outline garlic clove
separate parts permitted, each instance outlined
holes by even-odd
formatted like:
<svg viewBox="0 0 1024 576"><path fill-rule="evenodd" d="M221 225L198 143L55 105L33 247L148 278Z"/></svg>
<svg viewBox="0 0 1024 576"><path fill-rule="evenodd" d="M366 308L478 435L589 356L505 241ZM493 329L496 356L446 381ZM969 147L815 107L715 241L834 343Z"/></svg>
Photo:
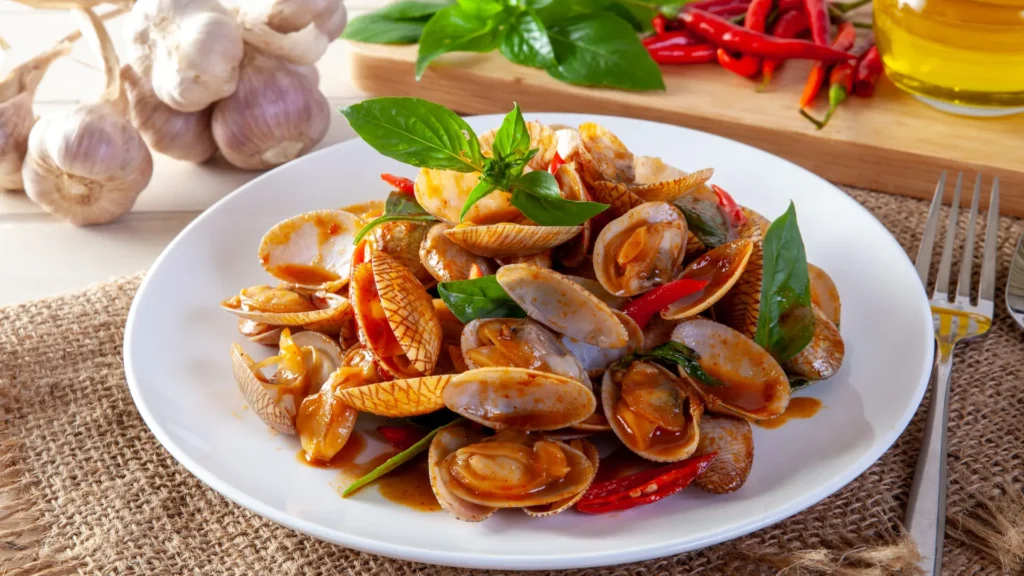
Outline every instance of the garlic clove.
<svg viewBox="0 0 1024 576"><path fill-rule="evenodd" d="M313 64L324 54L330 42L339 36L347 20L347 13L341 0L245 0L237 4L238 19L242 27L245 42L267 53L298 64Z"/></svg>
<svg viewBox="0 0 1024 576"><path fill-rule="evenodd" d="M196 112L180 112L170 107L157 97L148 78L136 69L145 67L124 66L121 70L121 80L124 84L129 103L129 119L152 150L182 160L198 163L206 162L214 153L216 148L211 126L212 116L212 107Z"/></svg>
<svg viewBox="0 0 1024 576"><path fill-rule="evenodd" d="M214 137L221 152L230 163L239 168L257 170L272 168L294 159L306 153L322 140L330 124L330 106L308 74L281 60L253 51L244 58L236 92L215 105L212 124Z"/></svg>

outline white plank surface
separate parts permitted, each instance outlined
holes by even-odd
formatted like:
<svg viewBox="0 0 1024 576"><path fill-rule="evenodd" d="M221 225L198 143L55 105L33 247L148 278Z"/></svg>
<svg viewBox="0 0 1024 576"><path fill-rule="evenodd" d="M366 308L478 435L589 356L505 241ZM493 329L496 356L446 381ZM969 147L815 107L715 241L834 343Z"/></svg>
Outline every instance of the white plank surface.
<svg viewBox="0 0 1024 576"><path fill-rule="evenodd" d="M5 264L0 272L0 306L71 290L146 268L174 236L203 210L233 190L258 175L218 163L195 165L155 154L154 180L140 196L132 212L111 225L80 229L51 218L21 193L0 192L0 260ZM33 10L8 0L0 0L0 36L12 46L0 66L0 77L13 65L46 49L76 26L65 12ZM93 99L101 92L103 82L98 60L85 43L78 44L71 56L54 64L37 93L36 114L43 115ZM365 97L351 86L344 44L336 41L318 64L322 90L334 108ZM351 138L353 134L340 115L334 115L329 132L319 148ZM383 3L379 0L347 1L350 17ZM107 25L117 48L122 47L120 19L115 19Z"/></svg>

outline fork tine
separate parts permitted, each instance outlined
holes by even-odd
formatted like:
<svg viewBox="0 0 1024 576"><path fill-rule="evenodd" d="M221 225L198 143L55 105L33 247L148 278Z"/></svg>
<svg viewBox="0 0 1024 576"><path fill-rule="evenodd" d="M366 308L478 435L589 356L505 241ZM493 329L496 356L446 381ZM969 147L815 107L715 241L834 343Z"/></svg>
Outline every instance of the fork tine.
<svg viewBox="0 0 1024 576"><path fill-rule="evenodd" d="M923 285L927 288L927 284L938 220L946 182L946 171L943 171L937 184L929 212L915 264Z"/></svg>
<svg viewBox="0 0 1024 576"><path fill-rule="evenodd" d="M933 298L941 294L948 299L950 278L954 243L956 234L963 173L959 171L949 214L941 259Z"/></svg>
<svg viewBox="0 0 1024 576"><path fill-rule="evenodd" d="M992 186L989 210L987 219L984 249L979 291L979 303L986 301L989 306L994 300L994 293L999 212L999 179L995 176Z"/></svg>
<svg viewBox="0 0 1024 576"><path fill-rule="evenodd" d="M969 304L971 294L971 281L973 270L973 260L976 222L978 213L978 207L981 188L981 174L977 173L970 209L962 255L957 288L957 298L967 298Z"/></svg>

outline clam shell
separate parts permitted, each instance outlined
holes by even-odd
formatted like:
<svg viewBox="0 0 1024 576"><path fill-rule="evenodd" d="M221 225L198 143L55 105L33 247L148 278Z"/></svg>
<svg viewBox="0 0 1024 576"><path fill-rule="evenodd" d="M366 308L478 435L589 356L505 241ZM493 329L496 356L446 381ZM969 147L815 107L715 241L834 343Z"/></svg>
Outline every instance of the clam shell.
<svg viewBox="0 0 1024 576"><path fill-rule="evenodd" d="M278 432L292 435L296 434L294 422L294 412L286 411L276 400L274 395L266 389L267 383L258 376L254 368L255 363L238 344L232 344L231 352L232 362L232 372L241 392L254 413L268 426Z"/></svg>
<svg viewBox="0 0 1024 576"><path fill-rule="evenodd" d="M357 368L341 368L333 373L317 393L306 397L300 405L294 424L308 462L329 462L346 444L355 426L358 411L346 405L334 396L335 391L363 384L362 371Z"/></svg>
<svg viewBox="0 0 1024 576"><path fill-rule="evenodd" d="M524 507L523 511L528 515L534 517L547 517L563 511L571 507L586 493L596 476L599 464L599 454L597 448L587 440L579 439L571 439L567 444L572 448L581 452L593 466L593 473L585 483L582 489L572 496L561 500L541 505Z"/></svg>
<svg viewBox="0 0 1024 576"><path fill-rule="evenodd" d="M644 166L641 171L641 164L652 164L654 160L661 162L658 158L637 157L636 182L630 186L630 191L645 201L652 202L657 201L672 202L684 196L693 190L703 185L710 179L714 172L712 168L706 168L688 174L680 170L674 169L662 171L653 170L650 166ZM659 176L665 179L652 179ZM641 174L646 178L641 181ZM646 158L642 162L641 158Z"/></svg>
<svg viewBox="0 0 1024 576"><path fill-rule="evenodd" d="M511 359L514 363L501 365L538 370L574 379L591 388L591 382L579 360L562 344L556 336L539 324L527 319L488 318L475 320L466 325L461 335L461 352L468 368L472 369L496 366L492 364L482 366L473 359L471 351L484 346L493 346L497 344L485 342L480 335L481 328L487 326L493 328L499 327L506 328L508 332L508 345L521 345L521 352L529 352L529 359L524 362L514 362L523 359L519 355Z"/></svg>
<svg viewBox="0 0 1024 576"><path fill-rule="evenodd" d="M465 280L475 277L490 275L494 274L494 267L489 259L476 255L461 247L446 236L445 232L452 228L447 223L438 223L430 228L419 249L420 262L429 274L439 282L445 282Z"/></svg>
<svg viewBox="0 0 1024 576"><path fill-rule="evenodd" d="M652 184L680 179L687 176L686 172L670 165L666 163L659 157L643 156L635 156L633 161L634 169L634 183L639 185Z"/></svg>
<svg viewBox="0 0 1024 576"><path fill-rule="evenodd" d="M442 393L445 405L450 409L471 420L498 430L509 428L524 430L553 430L569 426L583 420L592 414L597 402L591 390L576 380L544 372L519 368L495 367L471 370L454 376Z"/></svg>
<svg viewBox="0 0 1024 576"><path fill-rule="evenodd" d="M605 416L612 430L629 450L646 459L659 462L675 462L690 457L695 451L699 441L699 427L704 408L698 397L690 393L685 384L664 368L655 364L649 364L665 376L679 382L680 390L686 397L687 419L685 434L681 436L677 442L639 447L621 420L615 416L615 408L621 397L621 383L617 379L626 372L617 370L606 372L602 382L602 404Z"/></svg>
<svg viewBox="0 0 1024 576"><path fill-rule="evenodd" d="M644 336L643 332L631 317L615 309L613 313L626 329L628 336L627 344L618 348L611 348L594 346L568 336L562 335L561 340L562 344L571 352L590 376L595 377L599 376L611 365L638 348L644 348Z"/></svg>
<svg viewBox="0 0 1024 576"><path fill-rule="evenodd" d="M751 339L755 335L759 311L763 272L763 243L764 231L757 220L752 218L738 231L739 238L752 241L752 250L743 273L735 282L733 286L722 298L716 308L716 315L723 323Z"/></svg>
<svg viewBox="0 0 1024 576"><path fill-rule="evenodd" d="M465 202L480 179L480 174L422 168L415 182L415 196L417 201L424 210L439 219L454 225L460 222L460 213ZM475 203L466 214L465 221L482 224L511 221L523 218L522 214L510 204L510 194L500 191L495 191Z"/></svg>
<svg viewBox="0 0 1024 576"><path fill-rule="evenodd" d="M353 241L366 223L351 213L340 210L319 210L298 215L278 223L264 235L259 248L259 260L267 272L281 281L310 289L324 289L332 292L343 286L348 280L352 255L354 251Z"/></svg>
<svg viewBox="0 0 1024 576"><path fill-rule="evenodd" d="M840 298L837 287L829 275L821 268L812 264L808 264L812 304L821 309L830 322L838 328L841 317L841 307Z"/></svg>
<svg viewBox="0 0 1024 576"><path fill-rule="evenodd" d="M605 303L571 280L557 272L525 264L517 264L500 268L496 274L497 281L515 302L524 309L529 317L558 332L592 345L611 348L619 348L628 344L629 336L627 330Z"/></svg>
<svg viewBox="0 0 1024 576"><path fill-rule="evenodd" d="M339 295L321 291L316 293L317 303L324 306L316 310L300 312L267 312L255 310L245 310L222 303L221 308L241 318L273 326L285 326L290 327L303 326L325 322L341 317L349 311L349 303L347 299Z"/></svg>
<svg viewBox="0 0 1024 576"><path fill-rule="evenodd" d="M578 284L592 294L597 297L614 310L621 310L629 300L628 298L614 295L608 292L598 281L594 279L571 275L566 275L566 277Z"/></svg>
<svg viewBox="0 0 1024 576"><path fill-rule="evenodd" d="M782 368L769 353L743 334L726 326L704 318L694 318L678 325L672 333L672 340L688 346L698 354L701 367L708 376L721 382L718 386L707 385L682 373L701 397L709 411L737 416L750 420L759 420L774 417L784 412L789 403L790 387L788 379Z"/></svg>
<svg viewBox="0 0 1024 576"><path fill-rule="evenodd" d="M304 355L305 364L309 367L310 390L318 390L343 363L343 352L337 343L329 337L315 331L305 331L291 335L292 341L295 345L301 348L312 348L317 354L308 360Z"/></svg>
<svg viewBox="0 0 1024 576"><path fill-rule="evenodd" d="M238 323L238 329L240 333L250 341L254 343L266 346L276 346L283 331L282 327L265 324L251 320L247 320L243 318L239 318Z"/></svg>
<svg viewBox="0 0 1024 576"><path fill-rule="evenodd" d="M635 194L627 184L618 182L605 181L601 180L592 183L591 190L592 195L596 201L610 206L608 210L613 216L618 217L643 204L644 200Z"/></svg>
<svg viewBox="0 0 1024 576"><path fill-rule="evenodd" d="M845 354L845 344L839 331L820 308L813 307L815 318L814 333L811 340L806 347L794 356L783 363L783 367L788 373L810 381L824 380L834 375L841 367Z"/></svg>
<svg viewBox="0 0 1024 576"><path fill-rule="evenodd" d="M442 391L452 378L451 374L382 382L341 390L335 393L342 402L362 412L367 412L381 416L398 418L415 416L429 413L443 408Z"/></svg>
<svg viewBox="0 0 1024 576"><path fill-rule="evenodd" d="M569 267L578 266L584 261L590 249L592 224L589 219L581 225L582 229L580 234L564 244L556 248L554 258L564 266ZM578 173L574 162L567 162L560 167L554 175L563 197L570 200L579 201L587 201L591 199Z"/></svg>
<svg viewBox="0 0 1024 576"><path fill-rule="evenodd" d="M735 284L744 272L753 250L753 242L745 239L736 239L707 252L686 266L680 278L709 281L704 288L669 305L661 314L662 318L676 320L686 318L699 314L723 298Z"/></svg>
<svg viewBox="0 0 1024 576"><path fill-rule="evenodd" d="M430 223L411 221L393 221L383 223L374 227L367 237L373 250L386 253L408 269L420 283L426 286L432 286L435 282L434 278L421 262L420 255L420 248L431 227Z"/></svg>
<svg viewBox="0 0 1024 576"><path fill-rule="evenodd" d="M431 442L428 454L428 462L429 476L432 489L440 505L457 519L465 521L476 522L482 521L491 515L496 509L492 507L481 506L455 496L448 488L441 476L440 464L450 454L461 448L481 441L484 437L482 433L473 431L467 423L457 423L440 430L435 436Z"/></svg>
<svg viewBox="0 0 1024 576"><path fill-rule="evenodd" d="M537 226L509 223L460 226L443 232L449 239L466 250L479 256L495 258L528 256L549 250L570 240L582 231L581 226Z"/></svg>
<svg viewBox="0 0 1024 576"><path fill-rule="evenodd" d="M386 205L384 200L371 200L365 202L349 205L339 209L351 213L365 221L368 222L384 214Z"/></svg>
<svg viewBox="0 0 1024 576"><path fill-rule="evenodd" d="M629 183L635 180L634 157L617 136L605 128L595 123L585 123L580 126L578 131L581 145L579 149L579 161L583 170L584 178L592 182L605 181Z"/></svg>
<svg viewBox="0 0 1024 576"><path fill-rule="evenodd" d="M556 131L537 121L527 121L526 126L530 136L529 149L539 150L526 166L533 170L546 170L550 164L556 151ZM492 147L498 129L493 129L479 136L480 148L484 156L493 157Z"/></svg>
<svg viewBox="0 0 1024 576"><path fill-rule="evenodd" d="M717 494L724 494L736 491L745 483L753 464L754 448L751 425L745 420L728 416L705 414L700 421L700 439L695 455L704 455L713 452L718 454L705 471L696 478L695 483L704 491Z"/></svg>
<svg viewBox="0 0 1024 576"><path fill-rule="evenodd" d="M670 204L662 202L644 203L612 221L600 232L595 243L593 259L596 278L608 292L620 296L633 296L646 291L655 285L672 281L682 263L685 253L686 236L688 231L686 221L680 212ZM677 240L669 245L664 245L664 238L658 249L659 254L666 250L669 261L639 277L625 278L626 271L618 264L617 259L620 250L625 243L631 239L633 233L643 227L666 222L677 233Z"/></svg>

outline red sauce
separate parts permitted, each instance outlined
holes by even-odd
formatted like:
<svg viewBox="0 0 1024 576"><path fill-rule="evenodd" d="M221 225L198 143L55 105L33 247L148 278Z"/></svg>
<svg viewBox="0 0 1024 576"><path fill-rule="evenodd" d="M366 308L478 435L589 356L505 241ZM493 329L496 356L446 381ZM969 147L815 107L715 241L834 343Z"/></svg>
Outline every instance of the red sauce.
<svg viewBox="0 0 1024 576"><path fill-rule="evenodd" d="M644 459L627 449L620 448L607 457L600 459L598 470L594 482L601 482L618 478L644 470L647 470L659 466L657 463Z"/></svg>
<svg viewBox="0 0 1024 576"><path fill-rule="evenodd" d="M317 285L338 280L339 276L332 271L319 267L301 264L293 264L289 263L270 266L267 271L279 279L285 280L294 284L307 285Z"/></svg>
<svg viewBox="0 0 1024 576"><path fill-rule="evenodd" d="M755 423L760 427L770 429L775 429L780 427L792 419L805 419L813 417L822 407L821 401L814 398L800 397L798 398L792 398L786 410L781 414L774 418L757 422Z"/></svg>
<svg viewBox="0 0 1024 576"><path fill-rule="evenodd" d="M354 430L349 437L344 446L329 462L307 460L306 455L304 450L300 449L296 456L297 460L304 464L312 467L330 469L336 469L344 471L360 466L356 461L365 451L367 446L367 442L364 436L359 432Z"/></svg>
<svg viewBox="0 0 1024 576"><path fill-rule="evenodd" d="M442 509L435 496L430 484L426 453L424 453L379 479L376 483L379 492L386 500L417 510L427 512L436 512Z"/></svg>

